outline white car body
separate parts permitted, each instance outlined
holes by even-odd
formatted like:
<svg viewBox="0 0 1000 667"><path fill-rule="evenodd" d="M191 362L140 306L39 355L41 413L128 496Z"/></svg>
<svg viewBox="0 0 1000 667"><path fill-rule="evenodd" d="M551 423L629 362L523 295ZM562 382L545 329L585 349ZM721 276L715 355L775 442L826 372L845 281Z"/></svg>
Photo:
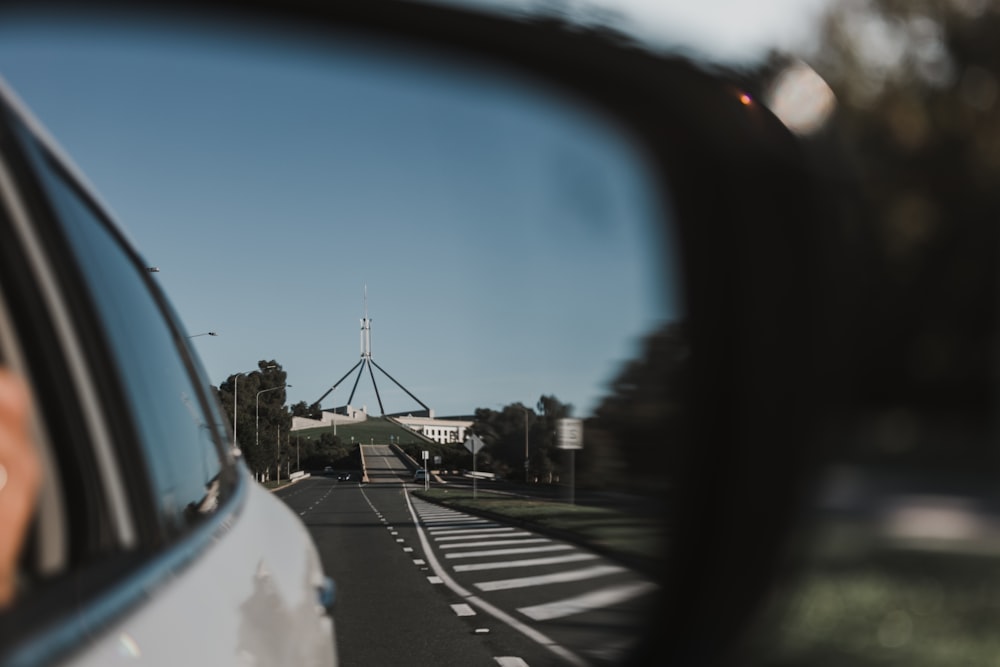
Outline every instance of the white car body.
<svg viewBox="0 0 1000 667"><path fill-rule="evenodd" d="M318 609L317 588L323 584L324 577L315 548L298 518L281 502L247 476L248 494L240 515L190 567L161 590L148 603L108 630L71 663L75 667L102 667L118 664L132 664L138 656L148 665L335 665L336 659L331 641L333 626L331 618Z"/></svg>

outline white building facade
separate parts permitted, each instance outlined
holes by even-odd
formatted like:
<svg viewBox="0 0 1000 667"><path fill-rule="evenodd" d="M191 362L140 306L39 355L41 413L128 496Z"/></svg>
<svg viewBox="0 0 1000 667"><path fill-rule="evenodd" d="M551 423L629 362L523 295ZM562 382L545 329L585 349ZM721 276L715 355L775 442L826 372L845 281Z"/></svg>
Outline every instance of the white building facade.
<svg viewBox="0 0 1000 667"><path fill-rule="evenodd" d="M416 417L410 415L393 417L397 422L413 431L441 444L456 443L464 442L467 430L473 425L473 421L437 419L432 417Z"/></svg>

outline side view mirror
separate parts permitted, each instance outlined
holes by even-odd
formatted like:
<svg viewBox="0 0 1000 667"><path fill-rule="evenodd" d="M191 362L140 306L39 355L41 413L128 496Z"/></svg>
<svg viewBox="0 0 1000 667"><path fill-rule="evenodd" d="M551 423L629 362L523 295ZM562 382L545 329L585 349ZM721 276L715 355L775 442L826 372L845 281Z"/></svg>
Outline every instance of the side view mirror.
<svg viewBox="0 0 1000 667"><path fill-rule="evenodd" d="M799 501L807 454L801 446L815 402L810 354L815 331L805 309L820 278L811 220L821 217L803 148L788 130L729 76L704 70L685 58L657 55L599 31L579 31L552 20L526 20L409 3L348 3L321 12L309 3L258 3L238 10L211 3L182 12L81 14L81 23L26 13L0 27L0 72L121 212L120 225L155 262L156 279L186 320L225 317L229 346L198 346L208 374L217 384L264 353L280 359L307 403L324 392L344 364L326 365L330 354L357 361L355 330L363 284L362 356L374 357L367 298L379 307L379 349L399 391L356 399L334 392L335 407L400 417L413 403L473 422L510 408L510 425L480 457L493 476L561 488L556 424L577 409L584 435L572 479L597 497L629 496L662 521L665 549L646 558L658 593L629 635L639 661L682 662L740 633L770 585ZM226 396L247 466L271 466L289 432L262 433L258 419L236 424L237 396ZM520 616L509 626L547 646L546 627L523 624L527 603L494 616ZM339 575L337 615L351 614L350 581ZM330 581L317 591L320 605L331 611L336 593ZM321 538L332 563L345 545ZM51 45L53 55L37 59L37 44ZM357 494L377 494L374 481Z"/></svg>

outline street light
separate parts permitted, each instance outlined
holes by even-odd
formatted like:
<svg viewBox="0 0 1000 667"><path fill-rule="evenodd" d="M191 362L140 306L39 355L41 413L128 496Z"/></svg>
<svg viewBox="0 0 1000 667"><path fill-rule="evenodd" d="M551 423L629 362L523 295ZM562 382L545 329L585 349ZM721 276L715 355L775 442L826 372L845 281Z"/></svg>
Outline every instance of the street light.
<svg viewBox="0 0 1000 667"><path fill-rule="evenodd" d="M264 393L293 386L290 384L283 384L283 385L262 390L256 393L255 410L256 419L255 426L255 443L256 447L255 451L259 451L259 396Z"/></svg>
<svg viewBox="0 0 1000 667"><path fill-rule="evenodd" d="M237 437L237 406L238 384L238 379L244 375L253 372L257 372L275 369L277 365L269 365L264 367L264 369L253 369L235 374L234 381L234 398L233 421L233 445L234 449L238 450Z"/></svg>
<svg viewBox="0 0 1000 667"><path fill-rule="evenodd" d="M529 483L529 463L530 459L529 454L529 440L528 419L529 411L527 407L522 406L525 411L525 461L524 465L525 469L525 483Z"/></svg>
<svg viewBox="0 0 1000 667"><path fill-rule="evenodd" d="M210 332L206 332L188 336L189 339L201 336L218 336L217 332L212 331L208 331Z"/></svg>

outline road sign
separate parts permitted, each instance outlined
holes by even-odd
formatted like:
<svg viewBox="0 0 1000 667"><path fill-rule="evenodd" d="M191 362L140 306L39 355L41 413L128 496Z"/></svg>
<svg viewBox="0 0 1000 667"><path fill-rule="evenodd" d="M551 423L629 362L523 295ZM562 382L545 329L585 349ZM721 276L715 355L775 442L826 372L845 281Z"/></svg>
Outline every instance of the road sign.
<svg viewBox="0 0 1000 667"><path fill-rule="evenodd" d="M557 420L558 449L583 449L583 422L581 419L567 418Z"/></svg>
<svg viewBox="0 0 1000 667"><path fill-rule="evenodd" d="M464 443L465 448L469 451L474 454L481 450L485 443L476 435L472 434L467 437Z"/></svg>
<svg viewBox="0 0 1000 667"><path fill-rule="evenodd" d="M426 461L427 460L428 460L430 455L428 450L422 450L422 459Z"/></svg>

